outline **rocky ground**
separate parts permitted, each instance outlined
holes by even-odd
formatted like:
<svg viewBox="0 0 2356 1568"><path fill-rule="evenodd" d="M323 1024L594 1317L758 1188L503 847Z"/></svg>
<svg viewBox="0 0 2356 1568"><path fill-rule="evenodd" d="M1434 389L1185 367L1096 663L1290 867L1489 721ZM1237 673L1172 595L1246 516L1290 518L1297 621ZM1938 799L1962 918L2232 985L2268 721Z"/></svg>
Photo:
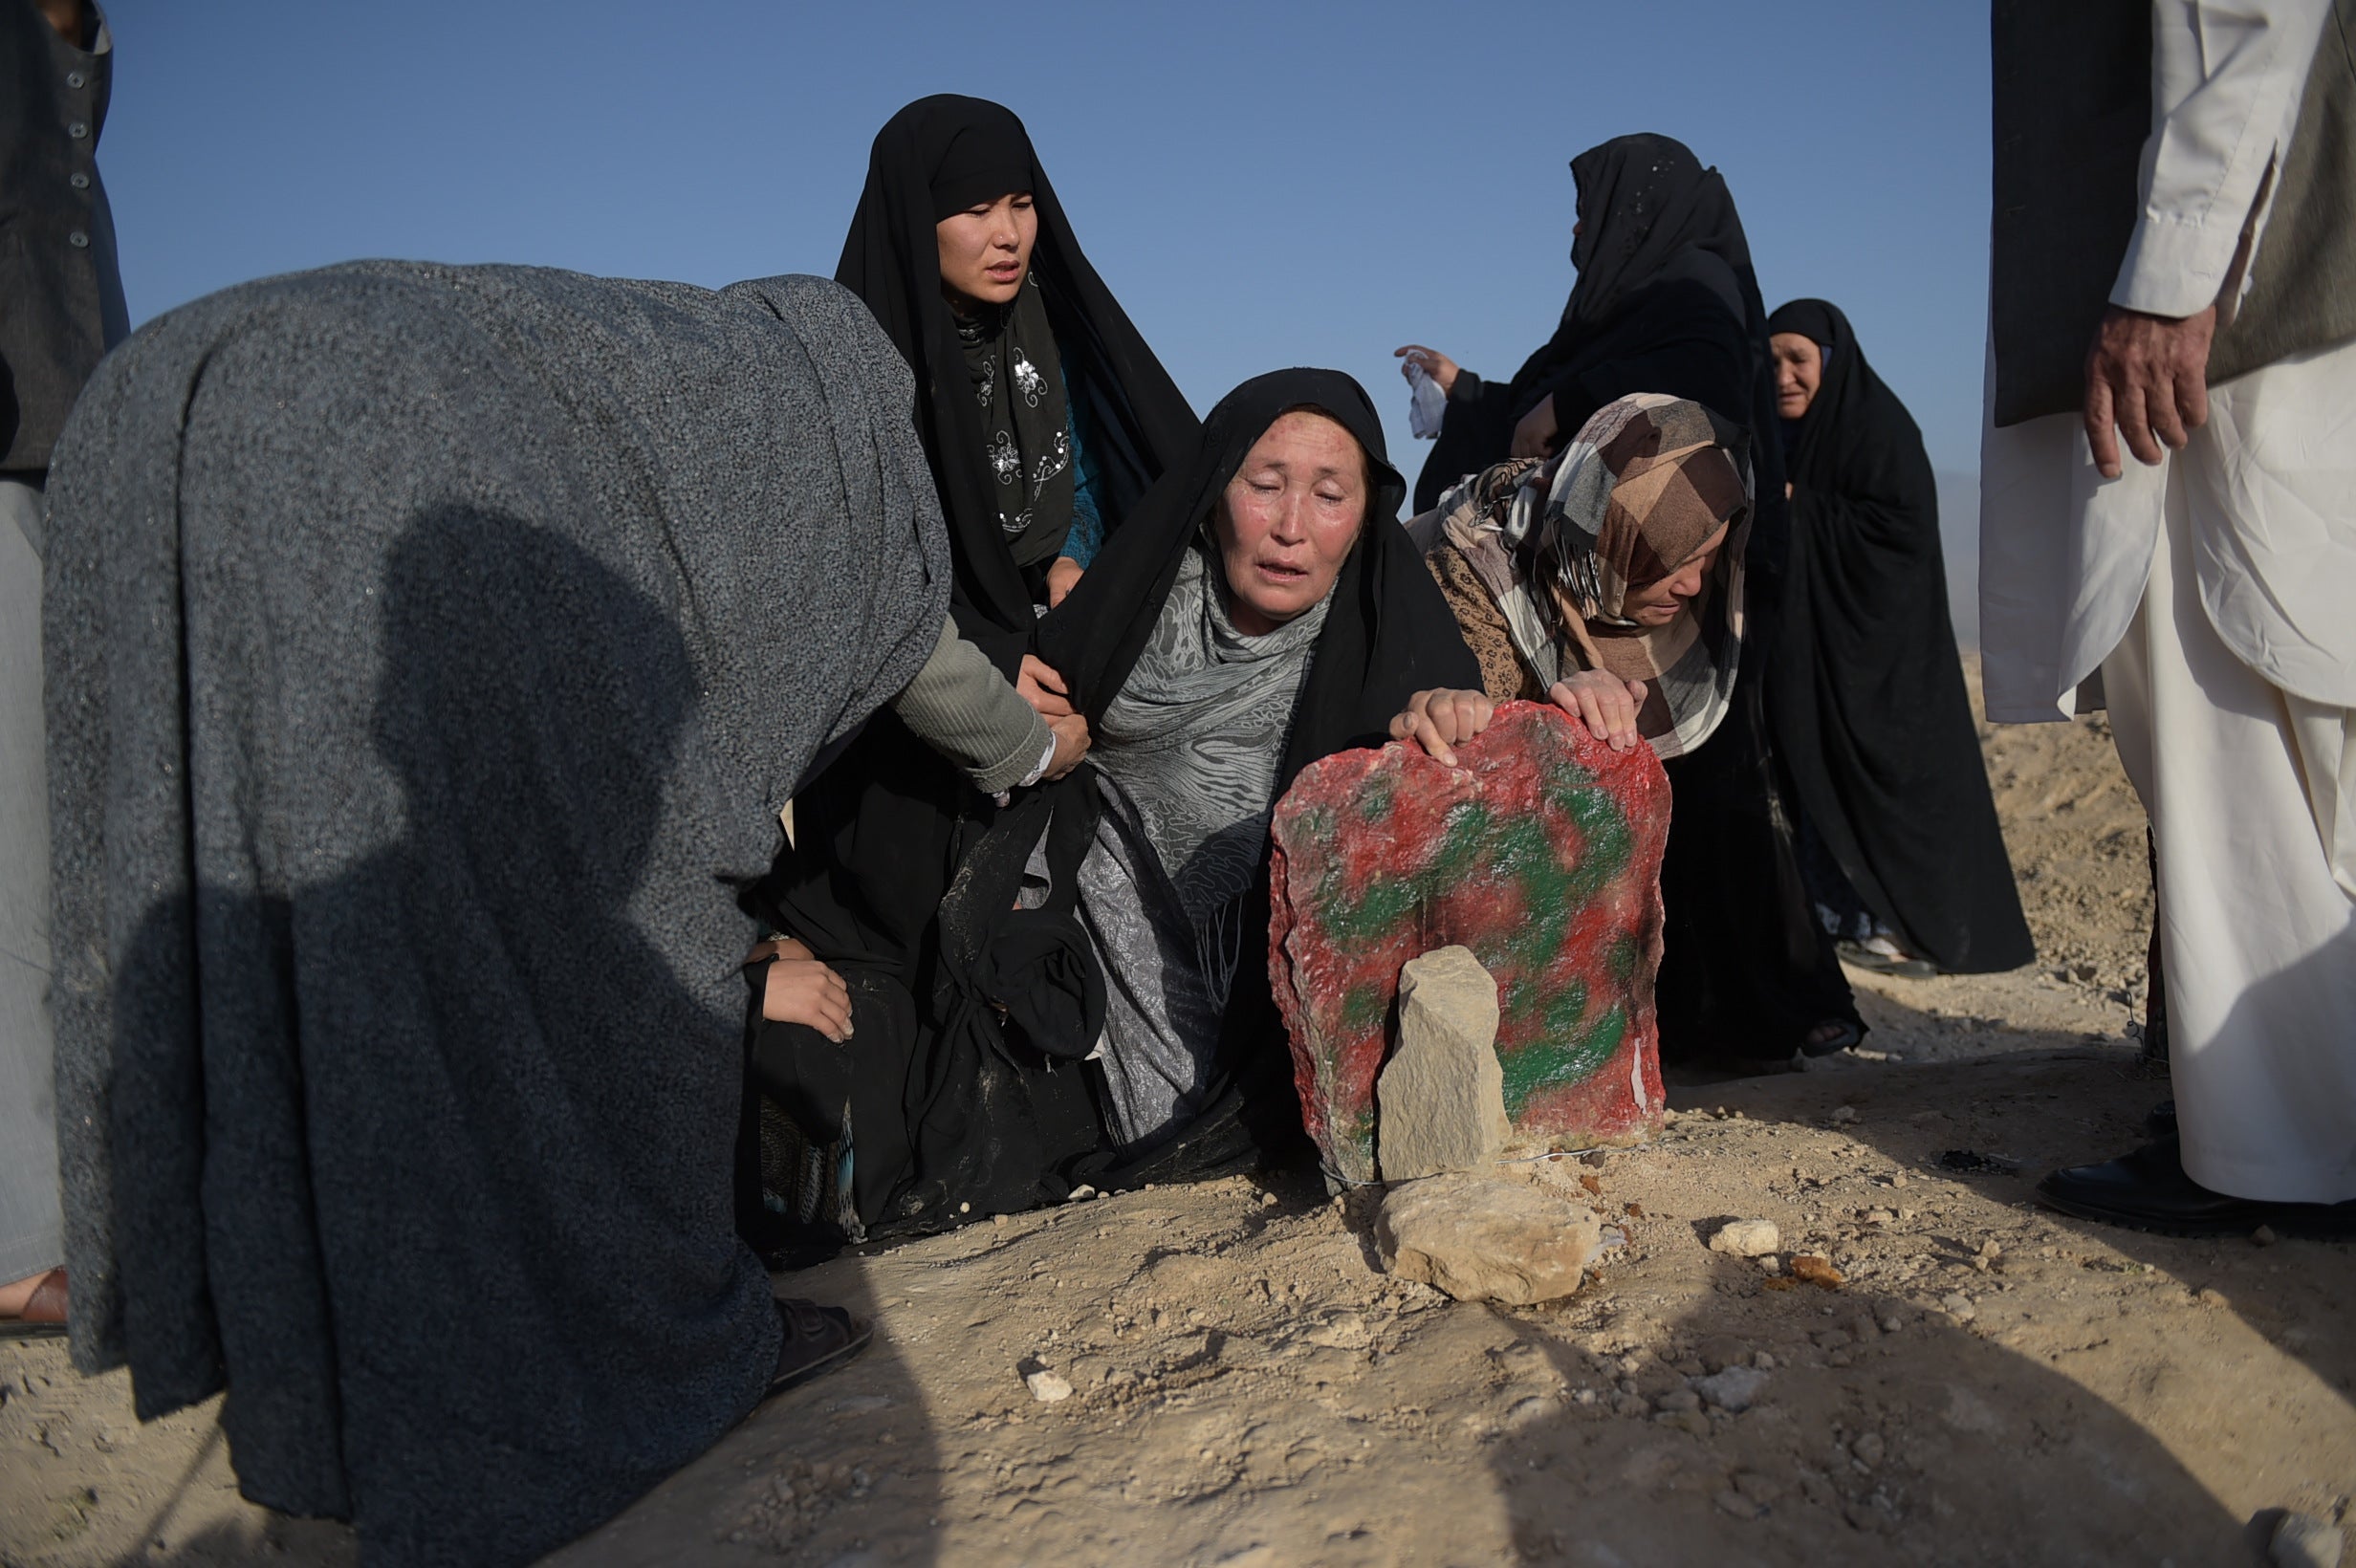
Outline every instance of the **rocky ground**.
<svg viewBox="0 0 2356 1568"><path fill-rule="evenodd" d="M2356 1249L2293 1241L2185 1242L2109 1231L2042 1213L2028 1199L2043 1167L2128 1147L2165 1085L2138 1065L2130 1004L2140 1000L2149 898L2140 814L2093 724L1995 734L1987 755L2043 958L2014 976L1859 981L1873 1029L1865 1052L1806 1074L1670 1085L1675 1122L1653 1147L1554 1161L1529 1176L1582 1194L1611 1221L1595 1276L1577 1296L1531 1309L1463 1305L1378 1269L1365 1200L1331 1201L1314 1177L1146 1190L1000 1220L792 1276L786 1286L874 1317L879 1336L861 1361L766 1405L709 1455L556 1560L570 1564L749 1563L1489 1564L1494 1563L2257 1563L2278 1509L2339 1522L2356 1492L2356 1338L2345 1330ZM0 1563L347 1561L355 1555L335 1527L273 1518L237 1500L210 1406L140 1428L120 1377L77 1381L55 1344L0 1345ZM1710 1251L1706 1240L1735 1218L1773 1221L1778 1245L1765 1260Z"/></svg>

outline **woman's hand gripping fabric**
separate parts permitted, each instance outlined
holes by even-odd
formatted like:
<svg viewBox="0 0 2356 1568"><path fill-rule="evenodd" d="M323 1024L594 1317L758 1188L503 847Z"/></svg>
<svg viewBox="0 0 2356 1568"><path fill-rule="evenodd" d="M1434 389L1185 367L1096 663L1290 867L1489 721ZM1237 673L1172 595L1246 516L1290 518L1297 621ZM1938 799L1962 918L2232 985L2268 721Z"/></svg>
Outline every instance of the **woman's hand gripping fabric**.
<svg viewBox="0 0 2356 1568"><path fill-rule="evenodd" d="M1451 357L1421 344L1407 344L1394 350L1394 357L1403 359L1402 376L1407 375L1409 366L1419 367L1439 386L1443 394L1451 394L1461 367Z"/></svg>
<svg viewBox="0 0 2356 1568"><path fill-rule="evenodd" d="M1058 671L1033 654L1024 657L1015 686L1018 692L1047 723L1056 744L1053 755L1043 777L1058 780L1069 773L1084 758L1093 742L1086 720L1071 703L1067 684ZM1073 577L1076 581L1080 569L1073 565ZM1072 564L1059 560L1058 565Z"/></svg>
<svg viewBox="0 0 2356 1568"><path fill-rule="evenodd" d="M1510 456L1516 459L1546 457L1554 451L1560 436L1554 397L1548 396L1541 399L1516 425L1513 434Z"/></svg>

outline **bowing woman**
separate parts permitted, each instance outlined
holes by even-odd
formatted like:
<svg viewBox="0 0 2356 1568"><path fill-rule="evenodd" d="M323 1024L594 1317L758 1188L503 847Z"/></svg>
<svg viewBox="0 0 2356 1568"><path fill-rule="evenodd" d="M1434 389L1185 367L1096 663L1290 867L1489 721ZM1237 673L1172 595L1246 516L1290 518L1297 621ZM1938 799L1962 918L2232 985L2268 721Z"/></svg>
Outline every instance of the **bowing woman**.
<svg viewBox="0 0 2356 1568"><path fill-rule="evenodd" d="M1915 422L1864 358L1845 315L1823 300L1800 299L1779 308L1769 320L1796 529L1782 628L1766 697L1776 737L1802 809L1803 865L1820 916L1843 941L1843 955L1868 968L1988 973L2026 964L2034 955L1988 786L1951 624L1933 474Z"/></svg>
<svg viewBox="0 0 2356 1568"><path fill-rule="evenodd" d="M881 128L836 276L864 301L916 376L915 425L950 537L952 625L1050 722L1072 720L1061 676L1030 651L1036 617L1062 599L1160 476L1192 452L1200 427L1185 400L1083 253L1019 118L998 103L939 95L907 104ZM762 947L764 1020L786 1027L754 1048L754 1079L785 1104L810 1104L803 1080L866 1015L860 1064L869 1101L895 1098L931 1027L914 1023L942 987L936 916L952 881L999 814L993 800L894 713L884 713L795 801L796 841L754 900L785 940ZM884 1122L914 1134L924 1118L896 1104L858 1136L854 1173L864 1221L904 1210L925 1149L884 1134ZM1015 787L1037 782L1064 760L1035 747L1036 765L1013 777ZM831 1117L803 1122L810 1136L833 1143L840 1127ZM971 690L956 709L979 715L986 694Z"/></svg>
<svg viewBox="0 0 2356 1568"><path fill-rule="evenodd" d="M1483 668L1482 693L1419 692L1390 731L1452 763L1451 743L1484 730L1497 702L1552 700L1617 751L1647 743L1665 761L1694 751L1715 732L1733 707L1744 632L1744 548L1754 508L1748 436L1697 403L1655 394L1618 398L1591 418L1558 460L1499 464L1455 490L1428 550L1428 564Z"/></svg>
<svg viewBox="0 0 2356 1568"><path fill-rule="evenodd" d="M1478 685L1480 670L1397 515L1407 483L1387 463L1379 420L1360 384L1342 372L1293 368L1241 384L1213 409L1194 458L1157 486L1039 633L1039 652L1064 675L1098 741L1080 778L1094 780L1094 826L1076 877L1080 913L1103 971L1106 998L1100 1066L1108 1137L1129 1173L1181 1174L1239 1151L1303 1144L1287 1048L1268 978L1270 819L1274 803L1304 766L1334 751L1384 743L1388 722L1419 688Z"/></svg>
<svg viewBox="0 0 2356 1568"><path fill-rule="evenodd" d="M1423 367L1449 394L1445 425L1417 484L1417 511L1430 511L1445 488L1508 460L1554 453L1603 405L1627 394L1655 393L1697 402L1749 434L1756 487L1745 567L1743 657L1731 708L1710 747L1665 762L1676 797L1663 872L1665 952L1657 994L1664 1057L1778 1058L1837 1051L1863 1038L1853 998L1806 892L1767 734L1762 701L1764 664L1772 655L1789 526L1780 448L1768 438L1778 417L1764 316L1741 223L1724 181L1673 139L1641 134L1612 140L1572 160L1579 198L1572 258L1580 272L1555 333L1501 388L1421 344L1396 351Z"/></svg>

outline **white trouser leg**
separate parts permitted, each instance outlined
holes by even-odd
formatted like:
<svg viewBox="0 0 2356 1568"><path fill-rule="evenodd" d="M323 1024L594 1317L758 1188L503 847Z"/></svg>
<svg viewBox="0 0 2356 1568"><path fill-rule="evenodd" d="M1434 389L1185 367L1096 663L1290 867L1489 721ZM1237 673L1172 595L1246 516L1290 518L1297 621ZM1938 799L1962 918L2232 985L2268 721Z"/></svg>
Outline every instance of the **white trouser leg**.
<svg viewBox="0 0 2356 1568"><path fill-rule="evenodd" d="M2356 713L2291 698L2239 660L2215 635L2192 575L2192 489L2171 473L2165 523L2144 601L2124 642L2103 665L2105 691L2120 755L2151 817L2158 845L2159 914L2168 996L2171 1068L2187 1172L2203 1187L2234 1196L2268 1201L2338 1202L2356 1198L2356 944L2355 809Z"/></svg>
<svg viewBox="0 0 2356 1568"><path fill-rule="evenodd" d="M40 620L43 566L34 543L41 527L42 493L29 485L0 478L0 1284L54 1268L64 1260L54 1110L53 1058L50 1013L49 846L42 702Z"/></svg>

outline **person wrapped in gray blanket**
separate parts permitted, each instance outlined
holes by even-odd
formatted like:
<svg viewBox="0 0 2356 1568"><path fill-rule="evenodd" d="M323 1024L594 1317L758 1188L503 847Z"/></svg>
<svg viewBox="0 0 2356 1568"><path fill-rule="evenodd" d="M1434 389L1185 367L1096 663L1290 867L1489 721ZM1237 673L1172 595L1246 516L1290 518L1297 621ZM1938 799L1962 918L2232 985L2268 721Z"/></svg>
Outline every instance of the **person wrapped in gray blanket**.
<svg viewBox="0 0 2356 1568"><path fill-rule="evenodd" d="M866 1331L839 1309L773 1300L770 1279L733 1230L731 1176L743 1069L741 956L755 931L734 890L769 866L791 792L888 700L990 790L1077 761L1085 727L1056 735L945 630L950 564L936 495L911 424L910 374L855 295L818 278L771 278L715 291L531 270L365 263L245 285L177 310L143 328L98 369L55 449L46 609L55 883L57 1088L75 1363L87 1373L127 1363L142 1419L228 1390L222 1416L243 1492L273 1509L352 1519L372 1564L523 1563L595 1525L709 1446L775 1387L856 1351Z"/></svg>

